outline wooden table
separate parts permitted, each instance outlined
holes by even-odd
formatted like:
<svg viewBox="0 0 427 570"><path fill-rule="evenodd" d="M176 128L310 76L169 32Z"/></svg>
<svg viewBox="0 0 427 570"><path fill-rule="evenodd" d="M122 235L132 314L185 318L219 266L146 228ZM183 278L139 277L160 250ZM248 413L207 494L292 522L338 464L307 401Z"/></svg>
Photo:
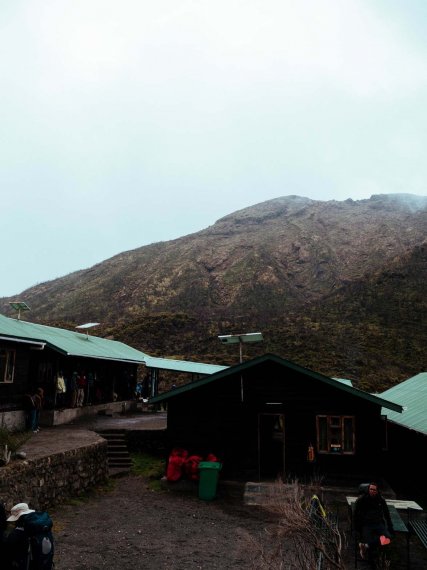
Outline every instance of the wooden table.
<svg viewBox="0 0 427 570"><path fill-rule="evenodd" d="M406 510L409 508L416 510L422 511L424 509L414 501L410 500L385 499L388 506L393 506L399 510ZM346 499L348 506L355 502L358 497L354 496L347 496Z"/></svg>

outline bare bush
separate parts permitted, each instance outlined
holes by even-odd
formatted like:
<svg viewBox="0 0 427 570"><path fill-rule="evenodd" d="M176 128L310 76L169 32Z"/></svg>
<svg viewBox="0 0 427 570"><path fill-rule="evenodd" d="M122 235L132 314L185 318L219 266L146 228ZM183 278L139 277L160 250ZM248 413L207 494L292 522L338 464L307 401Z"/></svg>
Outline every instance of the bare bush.
<svg viewBox="0 0 427 570"><path fill-rule="evenodd" d="M344 534L339 530L336 519L328 513L324 513L316 507L317 503L312 501L313 491L313 485L304 487L296 481L287 484L278 482L272 486L264 508L273 515L276 522L264 529L259 537L246 535L246 547L251 551L254 569L261 570L267 569L272 570L342 570L346 568L342 556L345 543Z"/></svg>

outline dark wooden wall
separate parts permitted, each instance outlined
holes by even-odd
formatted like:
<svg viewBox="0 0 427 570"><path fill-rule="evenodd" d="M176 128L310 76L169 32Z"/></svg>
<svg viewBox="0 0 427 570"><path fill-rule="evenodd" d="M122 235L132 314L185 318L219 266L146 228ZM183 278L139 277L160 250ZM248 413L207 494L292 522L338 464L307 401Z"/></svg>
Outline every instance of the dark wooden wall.
<svg viewBox="0 0 427 570"><path fill-rule="evenodd" d="M29 347L22 344L14 343L4 343L2 347L16 350L14 382L10 383L0 383L0 409L4 411L9 410L17 409L21 406L22 400L22 395L27 389L30 367L30 352Z"/></svg>
<svg viewBox="0 0 427 570"><path fill-rule="evenodd" d="M387 478L390 483L401 495L415 500L421 504L427 510L427 495L425 461L427 454L427 435L392 422L388 422L388 447L384 454L384 469L387 474Z"/></svg>
<svg viewBox="0 0 427 570"><path fill-rule="evenodd" d="M211 451L219 455L224 463L224 472L235 475L240 471L244 477L257 475L258 465L258 413L285 414L286 476L313 475L313 471L322 476L352 476L357 480L370 474L370 479L375 477L380 469L379 460L383 443L383 433L379 406L305 375L286 368L276 363L265 362L246 371L243 375L243 403L241 399L241 375L228 376L199 388L171 398L168 404L168 437L175 445L185 447L203 454ZM307 450L310 443L316 444L316 418L317 414L340 415L352 415L356 417L356 455L317 455L315 465L307 463Z"/></svg>
<svg viewBox="0 0 427 570"><path fill-rule="evenodd" d="M45 398L45 407L49 409L55 406L55 381L57 373L61 371L66 375L71 375L74 370L96 373L98 380L105 392L106 401L112 401L113 390L118 394L118 399L129 399L133 398L134 387L131 385L136 383L137 371L137 364L110 361L102 359L72 357L63 355L46 346L44 350L35 350L24 344L8 342L1 346L16 350L15 370L14 381L10 383L0 383L0 409L4 411L22 408L22 397L28 391L32 393L39 387L44 388Z"/></svg>

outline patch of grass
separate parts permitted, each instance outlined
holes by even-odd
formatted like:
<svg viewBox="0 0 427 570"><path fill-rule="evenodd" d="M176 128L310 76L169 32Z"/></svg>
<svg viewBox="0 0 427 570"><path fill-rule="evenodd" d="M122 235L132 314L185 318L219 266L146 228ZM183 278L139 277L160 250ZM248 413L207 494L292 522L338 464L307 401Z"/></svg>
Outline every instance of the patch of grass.
<svg viewBox="0 0 427 570"><path fill-rule="evenodd" d="M131 453L132 464L132 468L131 470L132 474L146 478L149 482L149 487L153 490L158 491L162 490L160 480L165 473L166 463L164 459L143 453Z"/></svg>
<svg viewBox="0 0 427 570"><path fill-rule="evenodd" d="M103 494L111 492L115 489L116 483L115 479L108 478L103 483L96 486L92 488L87 491L87 494L94 496L98 494Z"/></svg>
<svg viewBox="0 0 427 570"><path fill-rule="evenodd" d="M7 429L1 426L0 431L0 445L7 445L9 450L14 453L31 437L31 433L23 431L21 432L11 432Z"/></svg>
<svg viewBox="0 0 427 570"><path fill-rule="evenodd" d="M159 479L155 479L157 480L150 480L148 484L149 487L152 491L164 493L167 492L167 488L166 490Z"/></svg>

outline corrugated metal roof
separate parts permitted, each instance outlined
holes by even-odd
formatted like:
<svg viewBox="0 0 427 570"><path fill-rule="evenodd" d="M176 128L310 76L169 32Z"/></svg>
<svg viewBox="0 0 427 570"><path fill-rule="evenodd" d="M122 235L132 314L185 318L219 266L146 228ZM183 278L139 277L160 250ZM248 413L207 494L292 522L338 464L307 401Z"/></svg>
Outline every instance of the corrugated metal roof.
<svg viewBox="0 0 427 570"><path fill-rule="evenodd" d="M227 366L216 365L194 362L171 359L156 357L145 355L144 357L144 361L147 367L174 371L179 372L184 372L196 374L210 375L219 371L224 370Z"/></svg>
<svg viewBox="0 0 427 570"><path fill-rule="evenodd" d="M142 352L132 348L123 343L81 333L10 318L0 315L0 336L19 342L23 340L44 343L51 348L65 355L137 363L142 363L146 355Z"/></svg>
<svg viewBox="0 0 427 570"><path fill-rule="evenodd" d="M334 377L333 379L339 382L341 382L349 386L351 386L353 385L351 380L350 379L346 379L338 378Z"/></svg>
<svg viewBox="0 0 427 570"><path fill-rule="evenodd" d="M306 368L273 354L266 354L264 355L234 366L232 366L209 376L181 386L150 399L150 402L155 403L175 397L181 394L228 376L235 374L243 373L247 369L253 367L267 361L272 361L297 372L302 373L326 384L334 386L341 390L386 408L401 412L402 408L400 405L352 387L346 383L323 375Z"/></svg>
<svg viewBox="0 0 427 570"><path fill-rule="evenodd" d="M404 426L421 432L427 435L427 371L416 375L381 393L381 396L399 403L403 406L404 410L402 414L397 414L390 410L385 410L381 413L387 415L388 419Z"/></svg>

